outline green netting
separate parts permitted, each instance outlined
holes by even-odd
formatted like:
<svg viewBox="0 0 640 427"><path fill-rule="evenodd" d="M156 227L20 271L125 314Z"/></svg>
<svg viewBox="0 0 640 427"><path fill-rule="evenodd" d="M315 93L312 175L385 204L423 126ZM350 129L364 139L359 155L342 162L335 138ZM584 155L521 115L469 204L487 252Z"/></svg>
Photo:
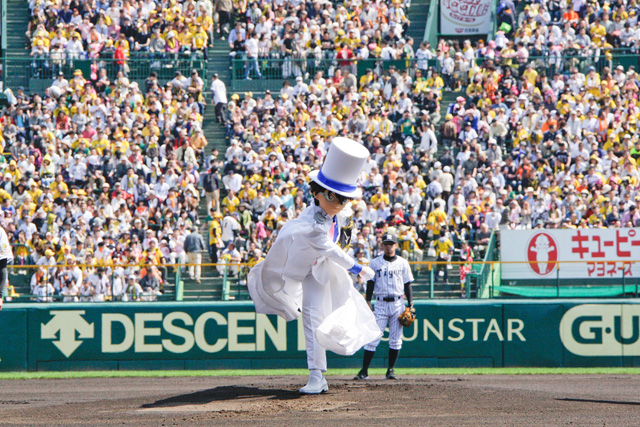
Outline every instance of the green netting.
<svg viewBox="0 0 640 427"><path fill-rule="evenodd" d="M636 292L636 284L632 285L590 286L563 286L559 288L553 287L517 286L499 286L494 288L495 291L503 294L534 298L545 298L562 297L566 298L605 297L613 297Z"/></svg>

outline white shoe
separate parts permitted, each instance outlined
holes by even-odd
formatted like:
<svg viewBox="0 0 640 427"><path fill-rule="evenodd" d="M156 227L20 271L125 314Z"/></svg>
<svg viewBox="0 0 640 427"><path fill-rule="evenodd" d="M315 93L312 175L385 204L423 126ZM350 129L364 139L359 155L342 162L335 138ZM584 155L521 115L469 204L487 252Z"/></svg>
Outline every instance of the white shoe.
<svg viewBox="0 0 640 427"><path fill-rule="evenodd" d="M323 376L320 381L316 378L310 378L306 386L303 387L299 390L300 394L318 394L323 393L328 391L328 385L325 378Z"/></svg>

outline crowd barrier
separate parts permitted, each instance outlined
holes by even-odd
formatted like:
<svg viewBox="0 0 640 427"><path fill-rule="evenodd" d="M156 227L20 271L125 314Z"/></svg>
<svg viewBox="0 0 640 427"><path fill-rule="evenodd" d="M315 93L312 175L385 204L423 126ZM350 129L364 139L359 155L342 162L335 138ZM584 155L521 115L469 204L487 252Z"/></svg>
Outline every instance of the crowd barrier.
<svg viewBox="0 0 640 427"><path fill-rule="evenodd" d="M442 71L438 59L420 60L415 58L387 60L376 58L361 60L338 60L333 52L326 53L319 57L282 57L279 53L261 57L256 62L261 75L259 79L252 60L240 51L235 56L230 57L231 79L229 89L233 92L251 90L261 92L267 89L279 89L286 79L295 84L296 77L301 76L308 81L318 71L323 71L324 77L333 76L336 69L347 66L359 79L369 68L380 75L392 66L399 70L409 70L409 74L415 78L415 69ZM110 79L114 79L119 68L116 60L109 56L89 59L65 57L56 59L48 55L37 56L7 57L0 58L6 87L16 88L20 86L29 91L41 93L49 85L59 71L63 72L66 78L72 78L74 70L81 69L85 78L89 78L93 64L106 68ZM640 61L637 53L628 49L614 49L609 51L593 50L578 50L564 52L560 55L550 54L532 55L525 62L513 57L501 57L494 61L499 66L508 66L518 71L523 71L527 64L533 64L538 73L544 71L549 78L558 73L568 75L571 68L575 67L585 74L592 65L599 73L607 66L610 70L621 64L626 70L631 66L639 67ZM162 84L171 79L177 70L188 76L194 68L206 82L207 76L207 65L200 51L171 56L141 52L132 52L126 63L128 79L142 83L152 71L156 72ZM480 65L487 59L479 58L475 61ZM245 79L247 68L252 81ZM461 80L466 80L466 75L460 75Z"/></svg>
<svg viewBox="0 0 640 427"><path fill-rule="evenodd" d="M495 248L493 239L486 251L487 255L484 261L465 262L454 259L450 261L422 260L409 262L415 279L412 286L414 300L426 300L444 298L488 299L497 298L613 298L617 297L638 298L640 289L639 262L614 260L600 261L544 261L553 266L554 273L543 279L514 281L511 277L515 274L524 277L532 272L535 264L543 261L511 262L493 260ZM95 298L96 302L189 301L241 301L250 299L247 286L247 274L254 263L204 263L200 264L169 264L158 266L163 279L159 293L131 289L121 290L128 274L108 267L105 274L109 284L101 297ZM95 300L79 293L75 297L55 291L59 286L60 275L70 270L66 265L50 266L9 265L9 285L5 293L7 305L29 302L75 304ZM579 265L592 273L592 279L561 277L560 272ZM45 281L58 286L48 287L49 291L33 290L34 274L38 268L45 271ZM197 266L202 268L202 284L188 278L188 268ZM364 294L365 284L354 275L355 286ZM143 265L116 266L122 268L133 267L144 270L147 266ZM504 267L509 266L510 276L503 278ZM195 297L194 293L200 295L204 290L206 297ZM89 266L78 265L85 272ZM141 276L137 275L136 282L140 283ZM449 280L444 282L445 272Z"/></svg>
<svg viewBox="0 0 640 427"><path fill-rule="evenodd" d="M254 60L248 58L245 54L239 52L231 58L231 90L240 91L248 84L255 90L261 91L273 87L276 82L278 87L287 79L294 85L296 77L301 76L307 80L313 77L317 71L322 71L325 78L333 76L336 69L346 67L359 78L370 68L380 76L392 66L401 71L407 69L413 78L417 69L423 70L423 77L427 77L424 71L431 69L441 72L441 63L436 59L422 60L414 58L406 59L383 60L378 58L343 60L335 58L335 53L331 52L320 57L310 56L305 58L295 57L282 57L279 53L262 57L257 60L257 67L261 73L260 78L256 73ZM627 49L615 49L606 52L599 50L572 50L564 52L560 55L548 52L544 54L529 56L527 60L520 60L514 56L500 57L493 62L498 66L511 67L514 71L523 72L527 64L532 64L539 73L544 72L550 79L557 73L568 75L573 66L586 74L592 65L600 73L606 66L611 70L620 64L626 69L634 65L638 70L639 58L638 53ZM479 57L475 62L481 66L487 59ZM260 80L248 82L245 78L248 68L250 78ZM467 76L463 73L459 78L466 83Z"/></svg>
<svg viewBox="0 0 640 427"><path fill-rule="evenodd" d="M61 71L68 80L73 79L75 70L80 70L86 80L90 80L92 73L97 76L97 69L102 68L106 69L108 78L112 81L117 77L118 71L123 70L128 79L139 83L144 90L144 81L149 77L151 72L156 72L159 82L163 84L174 78L176 72L180 71L184 76L189 77L192 70L198 71L200 77L206 82L207 76L207 69L206 62L201 52L194 52L189 54L167 55L157 55L141 52L133 52L121 67L118 61L111 56L107 56L96 58L82 58L66 57L56 58L49 55L31 56L9 56L0 58L2 65L5 86L14 90L21 86L26 93L41 93L50 85Z"/></svg>

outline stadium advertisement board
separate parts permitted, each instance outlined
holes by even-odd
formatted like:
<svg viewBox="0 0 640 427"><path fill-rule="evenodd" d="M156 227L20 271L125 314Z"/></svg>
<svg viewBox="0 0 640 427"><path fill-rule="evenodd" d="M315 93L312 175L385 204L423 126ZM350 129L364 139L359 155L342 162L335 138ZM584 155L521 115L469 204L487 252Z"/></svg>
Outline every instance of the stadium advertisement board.
<svg viewBox="0 0 640 427"><path fill-rule="evenodd" d="M492 29L492 21L491 16L492 0L440 0L440 31L441 35L477 35L488 34Z"/></svg>
<svg viewBox="0 0 640 427"><path fill-rule="evenodd" d="M0 316L0 326L3 332L0 344L0 371L32 370L137 369L240 369L305 367L304 334L301 321L286 322L278 317L256 314L251 303L116 303L112 304L78 304L6 305ZM570 300L548 302L528 301L416 302L418 321L404 331L405 339L398 367L491 367L514 366L567 367L584 366L633 366L640 363L640 305L624 300L579 304ZM329 367L360 367L360 354L345 358L331 353ZM383 360L388 354L383 343L372 366L385 366Z"/></svg>
<svg viewBox="0 0 640 427"><path fill-rule="evenodd" d="M500 233L501 251L501 276L503 280L534 280L539 281L565 279L590 279L594 281L625 278L631 280L640 278L640 230L631 228L608 229L560 229L505 230Z"/></svg>

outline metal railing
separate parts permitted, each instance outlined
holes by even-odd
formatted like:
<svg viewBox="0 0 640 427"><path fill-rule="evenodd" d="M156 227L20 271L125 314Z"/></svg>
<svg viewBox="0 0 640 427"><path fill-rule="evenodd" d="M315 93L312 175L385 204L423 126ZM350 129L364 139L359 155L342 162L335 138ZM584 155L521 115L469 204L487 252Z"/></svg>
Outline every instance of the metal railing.
<svg viewBox="0 0 640 427"><path fill-rule="evenodd" d="M631 268L603 278L596 277L598 270L592 267L588 261L580 262L595 275L592 279L561 279L559 272L577 262L554 262L556 273L549 278L513 286L511 281L501 279L500 271L504 264L519 264L524 277L530 274L531 262L497 262L497 237L493 234L486 248L478 248L485 260L471 262L457 261L445 262L432 260L416 261L409 259L415 281L412 286L415 299L430 299L460 297L484 299L500 297L557 298L570 296L587 298L610 297L639 297L640 277L634 276ZM163 271L164 282L161 295L146 290L129 292L116 289L116 279L123 280L111 267L105 266L109 287L96 301L213 301L248 300L247 276L254 263L203 263L198 265L203 269L202 284L190 279L183 279L184 273L192 264L170 264L157 267ZM31 291L31 283L38 268L47 270L48 276L42 279L45 284L60 285L58 271L69 272L69 266L40 266L10 265L9 284L4 296L8 302L56 302L89 301L93 298L84 298L79 294L75 299L47 285L48 291ZM460 271L463 266L467 271L465 288L466 296L462 291ZM354 275L354 286L364 294L364 283ZM95 267L77 266L84 271ZM448 274L448 282L444 281L443 272ZM135 268L144 268L143 264Z"/></svg>
<svg viewBox="0 0 640 427"><path fill-rule="evenodd" d="M0 51L5 52L7 48L7 1L3 0L0 4Z"/></svg>
<svg viewBox="0 0 640 427"><path fill-rule="evenodd" d="M333 76L336 69L346 67L359 78L366 73L366 69L371 69L380 75L392 66L399 70L408 69L410 75L414 76L419 64L422 69L431 68L441 72L440 62L436 59L421 61L415 58L390 60L373 59L359 60L337 60L333 51L320 58L310 57L304 58L282 57L277 53L254 61L239 53L231 59L231 83L232 91L239 91L249 86L254 90L278 87L287 79L294 85L296 77L301 76L307 80L318 71L322 71L325 78ZM585 74L592 65L600 73L606 66L611 69L619 64L626 68L640 65L640 55L628 49L616 49L607 52L596 50L567 50L561 55L556 55L549 52L538 56L531 56L526 60L521 60L515 57L500 57L494 60L495 64L505 67L510 67L516 71L523 71L527 64L532 64L539 73L543 71L550 77L557 73L568 74L574 66ZM479 58L475 61L481 66L486 59ZM466 79L466 73L461 73L461 78Z"/></svg>
<svg viewBox="0 0 640 427"><path fill-rule="evenodd" d="M498 255L497 247L498 239L497 240L498 232L493 231L486 249L484 259L482 264L475 264L470 277L470 281L475 280L476 282L474 287L477 289L477 298L491 298L495 279L496 267L500 263L496 263Z"/></svg>
<svg viewBox="0 0 640 427"><path fill-rule="evenodd" d="M55 265L26 265L14 264L9 266L8 285L4 291L4 296L7 301L14 302L57 302L122 301L181 301L183 284L181 271L186 265L176 264L158 265L138 264L106 265L91 265L75 264L71 266L67 264ZM78 287L78 294L62 293L61 289L67 280L75 283L77 278L74 274L76 266L82 274L82 283L86 280L91 281L91 274L104 270L99 276L100 280L106 280L108 284L96 294L84 296ZM147 269L154 267L159 270L161 282L159 288L153 291L145 288L127 287L127 276L132 272L124 269ZM135 283L140 284L141 277L136 276Z"/></svg>
<svg viewBox="0 0 640 427"><path fill-rule="evenodd" d="M247 58L245 54L239 53L231 59L231 85L232 91L238 91L250 85L254 90L262 90L273 87L272 82L281 85L283 81L288 80L295 86L295 78L300 76L307 80L313 77L316 72L322 71L325 78L333 76L336 69L343 67L348 67L350 71L359 77L365 74L367 69L371 69L380 75L392 66L400 70L409 69L414 70L417 59L407 59L385 60L377 59L355 60L338 60L335 56L335 52L326 52L320 59L313 56L305 58L283 57L278 54L273 54L266 57L261 57L257 61ZM437 67L437 61L433 60L429 64ZM256 67L260 74L256 71Z"/></svg>
<svg viewBox="0 0 640 427"><path fill-rule="evenodd" d="M6 27L7 23L7 0L0 1L0 54L4 55L6 51L7 47L7 31ZM5 65L4 59L0 58L0 92L4 91L5 85L4 83L6 70Z"/></svg>
<svg viewBox="0 0 640 427"><path fill-rule="evenodd" d="M526 60L522 60L515 57L500 57L495 60L496 65L504 67L508 66L517 71L523 71L527 64L533 64L534 69L540 74L543 70L549 78L556 74L569 74L570 70L575 67L582 73L586 73L590 67L594 67L597 72L601 72L606 66L611 70L620 64L626 69L632 66L638 67L640 55L627 49L622 49L612 50L609 55L602 51L594 50L595 51L571 49L566 51L561 55L557 55L547 52L546 54L537 56L531 56ZM482 59L478 60L479 66L483 63Z"/></svg>
<svg viewBox="0 0 640 427"><path fill-rule="evenodd" d="M197 70L201 78L206 81L207 75L207 65L200 51L188 55L182 54L172 57L141 52L132 52L125 65L119 64L112 56L90 59L66 57L57 59L47 56L9 56L0 59L3 65L2 77L6 87L15 88L21 86L28 92L40 93L47 88L60 70L68 80L79 69L87 80L100 68L106 69L108 78L113 81L120 70L124 70L130 81L143 82L154 70L162 83L174 78L176 70L187 76L193 70ZM338 68L347 67L359 78L370 68L380 75L393 66L400 70L407 69L413 78L419 65L421 69L432 68L441 72L438 59L423 61L415 59L405 59L389 60L373 59L344 61L336 59L333 51L320 57L297 58L274 55L260 58L256 61L248 59L245 54L240 53L231 59L231 91L279 89L285 80L289 80L294 86L296 77L301 76L308 80L318 71L323 71L325 77L331 77ZM498 65L521 71L531 62L538 72L544 71L550 78L556 73L567 74L574 66L584 73L592 66L598 71L620 65L625 67L640 66L639 55L627 49L610 50L611 56L599 51L566 51L560 56L548 54L529 57L525 62L513 57L499 57L494 62ZM475 61L481 65L486 59L479 58ZM466 72L459 77L466 80Z"/></svg>
<svg viewBox="0 0 640 427"><path fill-rule="evenodd" d="M117 77L118 72L122 71L129 80L141 83L150 76L150 72L156 72L160 81L165 82L174 78L177 71L188 77L192 70L196 70L201 78L206 82L207 72L206 62L200 52L195 52L189 55L179 54L175 56L157 55L146 53L132 52L131 56L124 61L115 60L112 56L86 59L67 56L57 57L49 55L31 56L7 56L0 59L3 64L3 74L6 87L14 88L21 87L30 92L42 92L57 76L59 72L63 73L66 79L73 79L75 70L80 70L86 80L90 80L93 76L97 76L100 69L106 69L108 79L112 81Z"/></svg>

